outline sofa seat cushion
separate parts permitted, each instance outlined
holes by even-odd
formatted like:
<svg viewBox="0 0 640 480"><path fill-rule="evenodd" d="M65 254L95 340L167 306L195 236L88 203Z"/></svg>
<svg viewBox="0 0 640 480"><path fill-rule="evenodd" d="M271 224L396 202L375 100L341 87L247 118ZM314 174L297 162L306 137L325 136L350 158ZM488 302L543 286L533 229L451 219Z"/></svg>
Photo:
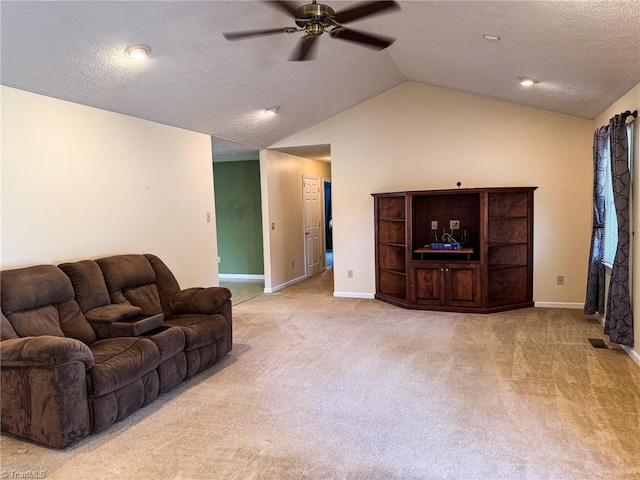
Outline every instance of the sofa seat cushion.
<svg viewBox="0 0 640 480"><path fill-rule="evenodd" d="M89 371L89 391L91 396L97 397L116 390L140 378L157 367L160 362L160 351L154 342L147 338L118 337L100 340L92 344L90 348L94 357L94 365Z"/></svg>
<svg viewBox="0 0 640 480"><path fill-rule="evenodd" d="M165 320L165 324L180 327L183 331L185 335L185 350L187 351L209 345L224 337L227 333L228 328L225 318L219 314L206 315L198 314L185 314L183 315L172 315Z"/></svg>

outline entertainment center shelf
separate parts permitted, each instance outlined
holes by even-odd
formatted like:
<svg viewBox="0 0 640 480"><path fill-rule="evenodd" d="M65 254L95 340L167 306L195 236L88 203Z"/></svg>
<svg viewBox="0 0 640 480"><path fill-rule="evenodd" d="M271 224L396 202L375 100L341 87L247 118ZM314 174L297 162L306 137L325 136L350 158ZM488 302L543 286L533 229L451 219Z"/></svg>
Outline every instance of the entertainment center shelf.
<svg viewBox="0 0 640 480"><path fill-rule="evenodd" d="M490 188L412 191L374 194L376 277L376 298L405 308L485 313L533 306L533 193L537 187L504 187ZM460 241L463 228L466 232L464 244L454 249L441 249L442 231L449 233L456 241ZM460 222L457 230L446 229L453 222Z"/></svg>

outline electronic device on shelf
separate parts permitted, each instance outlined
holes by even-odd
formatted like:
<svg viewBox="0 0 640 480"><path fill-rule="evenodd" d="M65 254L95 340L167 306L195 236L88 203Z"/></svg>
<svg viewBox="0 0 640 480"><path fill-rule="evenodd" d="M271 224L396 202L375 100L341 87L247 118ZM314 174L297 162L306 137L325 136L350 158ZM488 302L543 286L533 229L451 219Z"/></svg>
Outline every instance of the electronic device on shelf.
<svg viewBox="0 0 640 480"><path fill-rule="evenodd" d="M434 229L435 242L430 243L425 245L426 248L430 248L433 250L457 250L461 248L460 244L452 235L454 230L452 227L451 233L447 233L445 229L439 241L438 236L436 230Z"/></svg>
<svg viewBox="0 0 640 480"><path fill-rule="evenodd" d="M433 250L456 250L460 249L460 244L457 242L452 243L438 242L433 242L430 244L425 245L425 246L430 248Z"/></svg>

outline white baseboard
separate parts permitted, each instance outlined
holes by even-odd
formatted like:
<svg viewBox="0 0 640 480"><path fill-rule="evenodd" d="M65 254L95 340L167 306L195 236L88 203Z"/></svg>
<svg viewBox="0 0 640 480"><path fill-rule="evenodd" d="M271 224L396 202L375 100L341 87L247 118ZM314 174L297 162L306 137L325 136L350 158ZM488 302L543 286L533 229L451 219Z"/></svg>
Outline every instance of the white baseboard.
<svg viewBox="0 0 640 480"><path fill-rule="evenodd" d="M218 275L220 279L245 279L260 280L264 280L264 275L254 274L222 274L222 273Z"/></svg>
<svg viewBox="0 0 640 480"><path fill-rule="evenodd" d="M633 349L629 347L622 345L621 346L623 349L631 358L639 367L640 365L640 355Z"/></svg>
<svg viewBox="0 0 640 480"><path fill-rule="evenodd" d="M622 348L631 358L639 367L640 365L640 354L633 349L629 347L622 345L620 345ZM596 312L595 316L599 321L604 328L605 322L605 320L604 315L600 314L601 313Z"/></svg>
<svg viewBox="0 0 640 480"><path fill-rule="evenodd" d="M285 288L289 286L300 282L306 279L308 277L304 276L302 276L295 279L289 281L277 286L268 288L264 288L264 293L274 293Z"/></svg>
<svg viewBox="0 0 640 480"><path fill-rule="evenodd" d="M346 292L340 292L334 291L333 294L334 297L343 298L347 298L368 299L374 299L376 295L369 293Z"/></svg>
<svg viewBox="0 0 640 480"><path fill-rule="evenodd" d="M534 305L535 307L546 308L557 308L578 309L584 309L584 303L562 302L535 302Z"/></svg>

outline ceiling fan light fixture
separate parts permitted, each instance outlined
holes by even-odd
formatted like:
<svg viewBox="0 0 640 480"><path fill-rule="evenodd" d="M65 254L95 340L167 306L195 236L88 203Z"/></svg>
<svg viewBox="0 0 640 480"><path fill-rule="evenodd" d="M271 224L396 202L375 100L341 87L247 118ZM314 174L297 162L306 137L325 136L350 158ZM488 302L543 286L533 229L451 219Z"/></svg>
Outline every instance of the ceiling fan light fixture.
<svg viewBox="0 0 640 480"><path fill-rule="evenodd" d="M279 106L275 105L277 106L272 106L265 109L264 113L267 115L276 115L278 112L280 108L280 106Z"/></svg>
<svg viewBox="0 0 640 480"><path fill-rule="evenodd" d="M530 87L540 82L536 79L532 77L524 76L520 76L518 77L517 77L520 84L521 85L525 87Z"/></svg>
<svg viewBox="0 0 640 480"><path fill-rule="evenodd" d="M136 44L126 48L124 53L127 57L139 60L148 57L151 51L151 47L147 45L143 44Z"/></svg>

